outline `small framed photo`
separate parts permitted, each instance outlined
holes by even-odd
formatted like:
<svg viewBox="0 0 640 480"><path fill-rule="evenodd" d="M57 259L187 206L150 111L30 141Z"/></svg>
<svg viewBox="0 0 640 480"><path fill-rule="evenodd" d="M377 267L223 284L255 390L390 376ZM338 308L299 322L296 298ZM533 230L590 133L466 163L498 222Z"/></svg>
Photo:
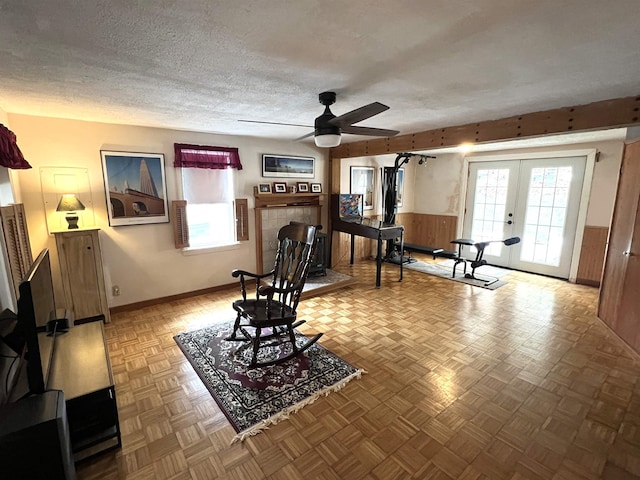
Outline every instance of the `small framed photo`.
<svg viewBox="0 0 640 480"><path fill-rule="evenodd" d="M272 192L277 194L280 193L287 193L287 184L284 182L274 182Z"/></svg>
<svg viewBox="0 0 640 480"><path fill-rule="evenodd" d="M310 184L311 192L314 193L322 193L322 185L319 183L312 183Z"/></svg>
<svg viewBox="0 0 640 480"><path fill-rule="evenodd" d="M308 193L309 191L309 183L307 182L297 182L297 189L299 193Z"/></svg>
<svg viewBox="0 0 640 480"><path fill-rule="evenodd" d="M271 194L272 192L271 188L271 184L267 183L262 183L258 185L258 193L263 194Z"/></svg>

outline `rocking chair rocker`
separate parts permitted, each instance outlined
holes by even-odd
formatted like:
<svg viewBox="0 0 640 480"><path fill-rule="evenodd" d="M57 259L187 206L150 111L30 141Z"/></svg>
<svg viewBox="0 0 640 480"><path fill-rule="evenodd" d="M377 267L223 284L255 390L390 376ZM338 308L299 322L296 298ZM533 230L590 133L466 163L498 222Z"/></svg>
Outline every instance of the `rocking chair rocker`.
<svg viewBox="0 0 640 480"><path fill-rule="evenodd" d="M291 224L281 228L278 233L278 244L274 269L270 272L263 274L256 274L241 270L233 270L232 276L240 279L242 298L232 303L237 315L232 334L225 340L247 342L252 349L252 357L249 367L262 367L282 363L302 353L317 341L323 335L321 333L301 344L297 343L294 329L306 321L297 321L297 307L311 265L316 243L316 227L303 224ZM247 299L246 277L256 280L256 292L255 299ZM264 284L269 278L271 283Z"/></svg>

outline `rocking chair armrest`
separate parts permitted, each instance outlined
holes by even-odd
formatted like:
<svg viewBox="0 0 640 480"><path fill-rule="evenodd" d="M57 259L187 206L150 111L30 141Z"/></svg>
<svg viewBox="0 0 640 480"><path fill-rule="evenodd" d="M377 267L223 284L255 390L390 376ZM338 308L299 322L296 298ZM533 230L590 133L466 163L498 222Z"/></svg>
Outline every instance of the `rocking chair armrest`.
<svg viewBox="0 0 640 480"><path fill-rule="evenodd" d="M288 288L280 288L270 285L263 285L258 288L259 295L263 295L269 297L267 298L272 298L275 293L281 294L290 293L298 289L295 285Z"/></svg>
<svg viewBox="0 0 640 480"><path fill-rule="evenodd" d="M232 277L236 278L245 276L258 279L264 278L273 275L273 271L266 273L262 274L258 274L238 269L236 269L232 271Z"/></svg>

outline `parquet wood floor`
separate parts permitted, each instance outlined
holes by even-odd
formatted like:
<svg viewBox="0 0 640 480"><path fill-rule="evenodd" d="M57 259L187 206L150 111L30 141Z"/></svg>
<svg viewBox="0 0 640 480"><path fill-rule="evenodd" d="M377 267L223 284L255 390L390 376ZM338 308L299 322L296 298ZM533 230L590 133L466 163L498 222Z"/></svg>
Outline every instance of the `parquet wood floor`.
<svg viewBox="0 0 640 480"><path fill-rule="evenodd" d="M501 480L640 479L640 359L595 317L597 289L515 271L507 279L509 284L493 292L407 270L403 282L397 282L397 266L383 265L382 289L374 289L374 262L361 262L336 269L360 279L356 285L301 302L300 313L309 322L301 329L308 333L323 331L322 345L369 373L241 444L229 445L235 433L171 337L178 332L233 318L231 303L239 295L236 288L115 315L105 329L115 378L123 440L122 448L78 465L79 480L112 479L361 480L428 479Z"/></svg>

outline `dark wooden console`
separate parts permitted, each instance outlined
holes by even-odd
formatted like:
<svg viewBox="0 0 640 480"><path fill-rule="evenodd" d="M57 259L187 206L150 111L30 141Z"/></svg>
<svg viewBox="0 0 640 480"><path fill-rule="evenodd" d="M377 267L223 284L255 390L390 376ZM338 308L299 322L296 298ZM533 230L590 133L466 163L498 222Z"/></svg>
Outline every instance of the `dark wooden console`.
<svg viewBox="0 0 640 480"><path fill-rule="evenodd" d="M49 336L45 333L39 334L39 340L46 390L63 390L66 402L69 431L74 459L78 461L105 450L121 446L121 440L114 384L102 322L95 321L72 326L67 332Z"/></svg>

